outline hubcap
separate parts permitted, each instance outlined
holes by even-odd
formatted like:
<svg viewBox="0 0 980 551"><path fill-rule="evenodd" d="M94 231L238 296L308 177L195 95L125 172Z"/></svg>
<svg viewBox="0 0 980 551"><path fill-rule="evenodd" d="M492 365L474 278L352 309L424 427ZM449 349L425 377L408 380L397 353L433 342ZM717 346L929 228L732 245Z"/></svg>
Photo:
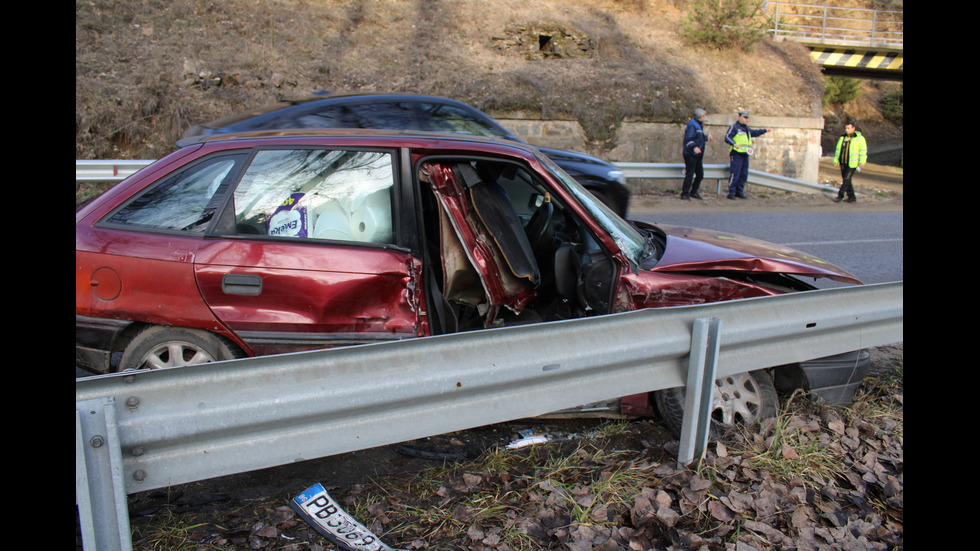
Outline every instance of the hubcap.
<svg viewBox="0 0 980 551"><path fill-rule="evenodd" d="M141 363L144 368L153 369L191 365L216 361L211 355L199 347L187 342L173 341L162 344L147 354Z"/></svg>
<svg viewBox="0 0 980 551"><path fill-rule="evenodd" d="M737 423L751 424L759 420L759 414L762 408L761 392L755 379L749 373L744 373L716 379L712 402L712 418L714 422L726 425L733 425Z"/></svg>

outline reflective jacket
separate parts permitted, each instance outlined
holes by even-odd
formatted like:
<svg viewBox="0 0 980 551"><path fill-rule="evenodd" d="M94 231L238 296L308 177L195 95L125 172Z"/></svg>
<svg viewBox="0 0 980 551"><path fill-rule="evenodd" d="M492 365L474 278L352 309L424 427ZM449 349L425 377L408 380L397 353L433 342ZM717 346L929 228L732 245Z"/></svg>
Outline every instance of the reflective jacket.
<svg viewBox="0 0 980 551"><path fill-rule="evenodd" d="M725 142L729 144L731 152L741 154L747 154L746 149L752 146L752 138L759 136L767 132L767 129L762 129L754 130L737 120L729 129L725 137Z"/></svg>
<svg viewBox="0 0 980 551"><path fill-rule="evenodd" d="M848 167L853 168L866 164L867 160L867 145L866 140L859 131L855 131L853 136L841 135L837 142L834 158L835 165L846 163Z"/></svg>

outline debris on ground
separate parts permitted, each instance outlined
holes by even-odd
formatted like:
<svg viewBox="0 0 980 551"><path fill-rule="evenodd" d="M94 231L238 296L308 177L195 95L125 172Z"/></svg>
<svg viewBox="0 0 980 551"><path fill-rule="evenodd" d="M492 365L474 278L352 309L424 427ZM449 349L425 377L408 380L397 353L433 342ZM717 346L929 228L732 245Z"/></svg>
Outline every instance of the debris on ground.
<svg viewBox="0 0 980 551"><path fill-rule="evenodd" d="M875 348L872 369L854 404L846 408L825 406L798 394L782 397L779 416L712 442L703 460L681 467L676 462L678 442L658 419L608 420L523 420L402 443L403 448L434 454L409 456L397 451L368 450L344 463L348 475L358 468L363 476L343 482L324 483L322 487L349 516L391 548L410 550L524 551L548 549L625 551L642 550L901 550L904 546L904 515L902 346ZM314 461L133 495L129 497L134 549L328 551L338 549L289 506L294 495L332 472ZM548 441L508 450L508 443L538 436Z"/></svg>

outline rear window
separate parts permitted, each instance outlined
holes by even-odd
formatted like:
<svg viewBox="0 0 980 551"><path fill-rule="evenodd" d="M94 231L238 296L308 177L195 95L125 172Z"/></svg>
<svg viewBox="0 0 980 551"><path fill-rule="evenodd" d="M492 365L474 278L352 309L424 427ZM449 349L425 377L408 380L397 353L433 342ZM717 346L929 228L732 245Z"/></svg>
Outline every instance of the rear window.
<svg viewBox="0 0 980 551"><path fill-rule="evenodd" d="M225 156L211 158L166 177L112 214L104 221L108 224L158 230L172 230L193 233L204 233L223 201L224 192L231 184L245 155Z"/></svg>
<svg viewBox="0 0 980 551"><path fill-rule="evenodd" d="M390 103L342 104L325 105L315 109L305 108L301 110L291 109L271 113L260 120L245 121L235 128L252 130L267 129L307 129L330 128L402 130L420 130L420 125L416 117L415 105L405 102Z"/></svg>
<svg viewBox="0 0 980 551"><path fill-rule="evenodd" d="M486 119L473 111L450 105L429 103L420 104L421 110L421 116L428 126L425 130L473 135L477 136L510 139L508 134Z"/></svg>

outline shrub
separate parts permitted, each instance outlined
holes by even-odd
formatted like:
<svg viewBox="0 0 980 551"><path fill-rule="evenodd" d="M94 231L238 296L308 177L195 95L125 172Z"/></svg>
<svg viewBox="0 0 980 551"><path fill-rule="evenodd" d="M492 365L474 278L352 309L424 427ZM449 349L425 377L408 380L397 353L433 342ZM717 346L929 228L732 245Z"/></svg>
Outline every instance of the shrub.
<svg viewBox="0 0 980 551"><path fill-rule="evenodd" d="M754 21L760 14L761 0L692 0L691 11L683 21L680 30L681 36L691 44L699 44L718 49L731 48L749 48L763 38L764 30Z"/></svg>
<svg viewBox="0 0 980 551"><path fill-rule="evenodd" d="M879 101L879 108L882 114L886 119L902 125L903 119L903 106L904 102L903 93L904 87L903 85L894 90L883 93Z"/></svg>
<svg viewBox="0 0 980 551"><path fill-rule="evenodd" d="M840 104L844 104L857 98L860 92L860 81L854 79L843 77L827 77L825 80L823 99L825 106L831 103Z"/></svg>

